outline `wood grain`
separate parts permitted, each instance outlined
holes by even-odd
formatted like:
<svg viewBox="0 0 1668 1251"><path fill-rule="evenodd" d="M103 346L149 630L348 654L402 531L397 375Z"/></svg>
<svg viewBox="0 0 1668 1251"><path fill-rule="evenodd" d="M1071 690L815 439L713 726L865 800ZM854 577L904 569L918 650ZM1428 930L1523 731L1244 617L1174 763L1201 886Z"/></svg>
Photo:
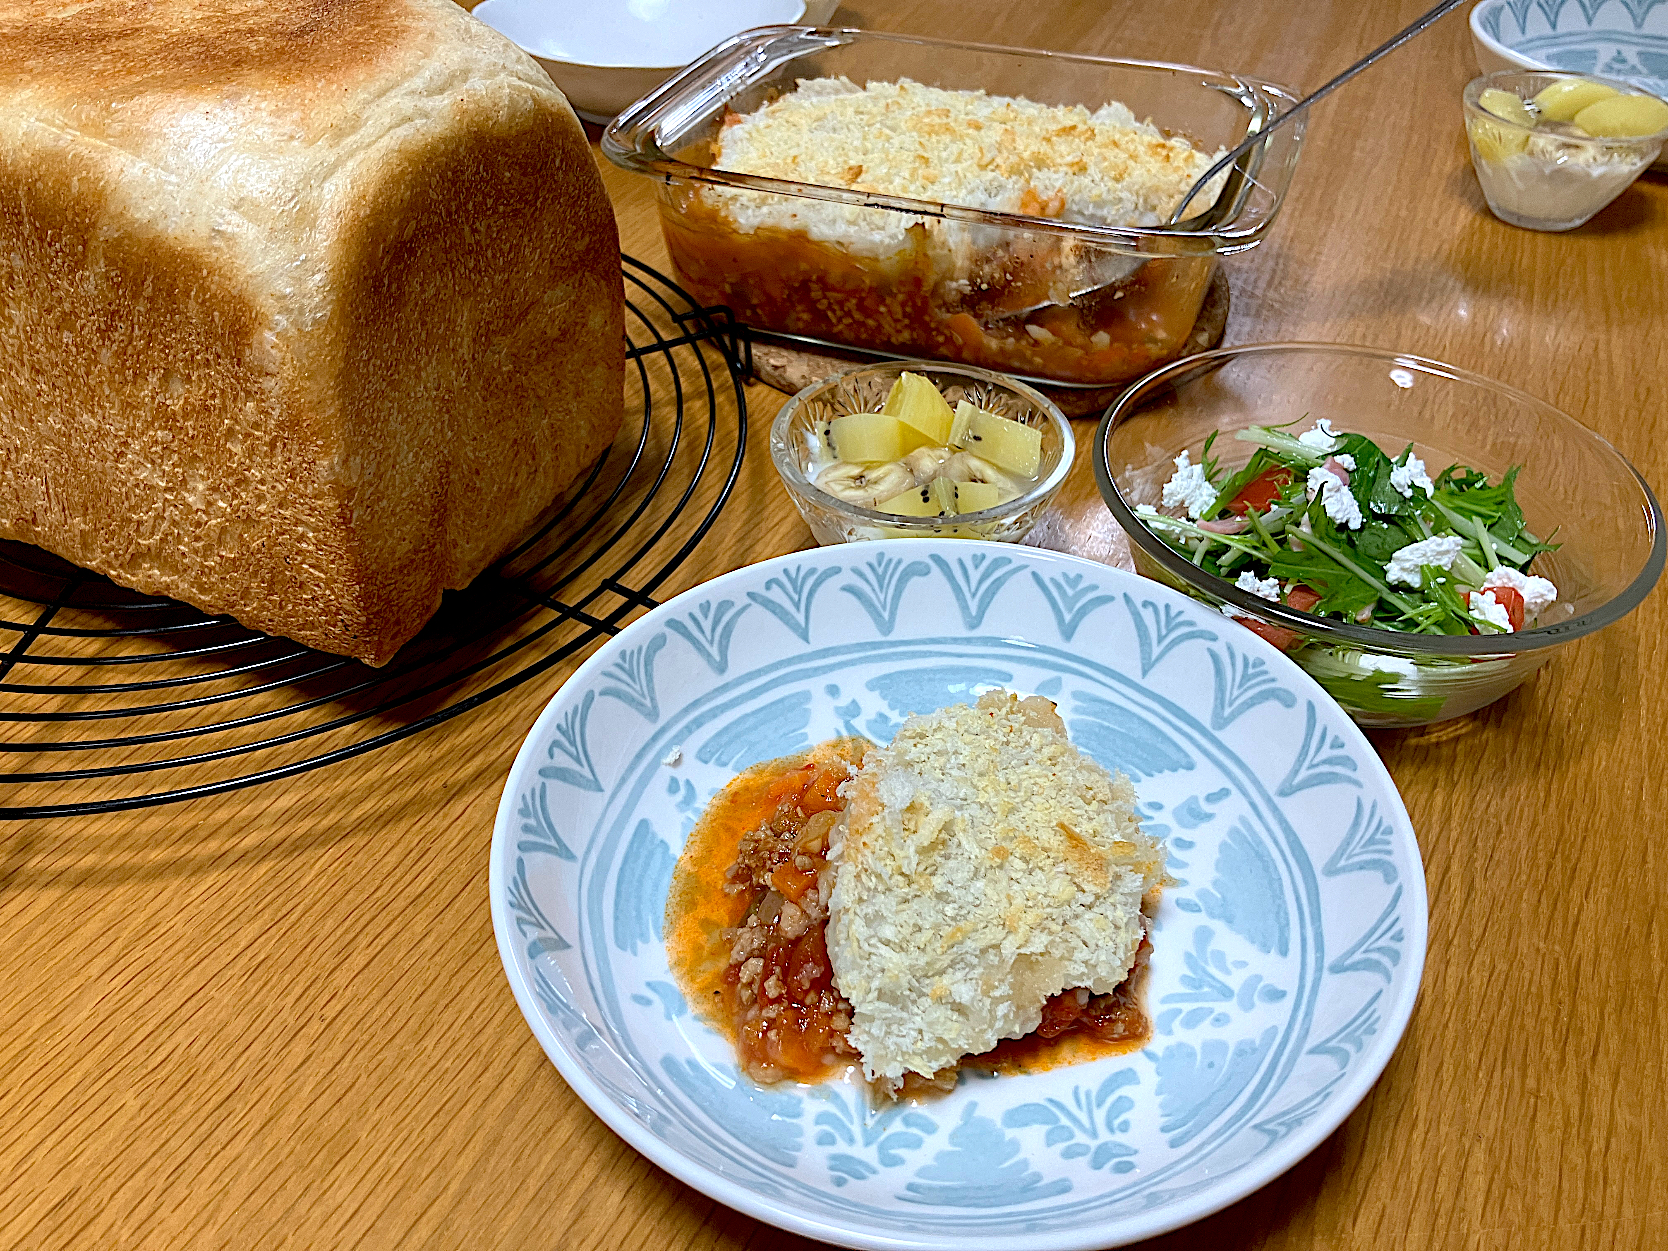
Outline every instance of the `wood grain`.
<svg viewBox="0 0 1668 1251"><path fill-rule="evenodd" d="M304 779L163 810L0 827L0 1246L23 1248L771 1248L808 1245L730 1212L657 1171L605 1128L564 1085L519 1017L493 948L485 877L492 816L514 750L568 667L433 732ZM1463 721L1373 739L1406 798L1425 856L1431 899L1430 957L1412 1026L1382 1079L1347 1123L1289 1174L1222 1214L1148 1245L1167 1248L1656 1248L1668 1246L1668 863L1661 833L1668 695L1662 593L1621 624L1572 646L1510 698ZM1463 18L1454 17L1317 109L1286 213L1262 248L1230 262L1234 296L1227 341L1334 340L1400 347L1505 379L1574 413L1622 449L1650 482L1664 482L1668 363L1668 181L1644 179L1585 228L1562 236L1514 230L1489 216L1467 165L1458 92L1475 71ZM1310 86L1416 15L1426 0L1248 0L1234 5L1165 0L966 5L948 0L859 0L840 22L997 42L1223 65ZM753 386L750 458L732 506L680 584L810 544L772 478L762 434L781 396ZM1081 462L1056 513L1032 541L1123 564L1128 553ZM605 168L628 252L664 264L648 184Z"/></svg>

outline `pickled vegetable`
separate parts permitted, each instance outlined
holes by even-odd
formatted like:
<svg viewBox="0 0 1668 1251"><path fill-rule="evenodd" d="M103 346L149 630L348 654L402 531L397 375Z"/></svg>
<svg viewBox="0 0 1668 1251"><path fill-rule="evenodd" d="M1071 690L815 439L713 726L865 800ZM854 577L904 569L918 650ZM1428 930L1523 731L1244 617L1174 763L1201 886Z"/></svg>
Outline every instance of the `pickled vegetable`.
<svg viewBox="0 0 1668 1251"><path fill-rule="evenodd" d="M1607 85L1579 78L1557 80L1534 95L1533 102L1541 119L1548 121L1566 122L1574 120L1578 113L1591 104L1618 95L1616 89Z"/></svg>
<svg viewBox="0 0 1668 1251"><path fill-rule="evenodd" d="M1588 105L1575 115L1573 123L1593 136L1608 138L1631 138L1653 135L1668 129L1668 104L1650 95L1613 95Z"/></svg>

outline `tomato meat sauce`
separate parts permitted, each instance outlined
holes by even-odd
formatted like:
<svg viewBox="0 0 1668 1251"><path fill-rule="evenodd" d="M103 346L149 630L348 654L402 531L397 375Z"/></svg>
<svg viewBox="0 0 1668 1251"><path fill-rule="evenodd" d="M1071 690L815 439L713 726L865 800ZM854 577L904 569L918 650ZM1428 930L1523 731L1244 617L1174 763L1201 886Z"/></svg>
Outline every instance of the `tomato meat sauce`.
<svg viewBox="0 0 1668 1251"><path fill-rule="evenodd" d="M744 324L851 345L958 361L997 370L1080 383L1126 382L1184 351L1215 272L1215 258L1149 258L1131 275L1068 305L1047 303L1060 261L1057 243L1037 238L1027 247L994 248L984 267L965 282L948 273L918 226L900 252L877 258L796 232L768 226L744 232L696 190L670 191L660 205L666 246L679 282L702 303L727 305Z"/></svg>
<svg viewBox="0 0 1668 1251"><path fill-rule="evenodd" d="M678 866L668 904L668 948L675 974L713 1022L732 1038L741 1068L757 1080L816 1080L857 1058L846 1038L851 1008L835 987L825 941L828 897L834 881L827 859L829 837L845 804L838 790L861 761L864 740L844 739L746 771L717 796L691 835Z"/></svg>
<svg viewBox="0 0 1668 1251"><path fill-rule="evenodd" d="M744 772L716 796L690 835L675 872L667 907L665 934L672 969L682 988L704 1017L732 1039L740 1067L757 1081L817 1081L844 1070L860 1058L847 1039L852 1010L835 983L825 941L834 872L828 861L829 841L846 803L840 789L857 769L867 743L860 739L836 739L806 752L758 765ZM1049 999L1037 1031L961 1063L996 1072L1036 1071L1129 1050L1147 1041L1151 1027L1138 999L1150 946L1143 938L1129 979L1110 994L1092 995L1086 989L1068 990ZM904 1094L928 1093L934 1082L907 1082ZM954 1070L938 1076L953 1084Z"/></svg>

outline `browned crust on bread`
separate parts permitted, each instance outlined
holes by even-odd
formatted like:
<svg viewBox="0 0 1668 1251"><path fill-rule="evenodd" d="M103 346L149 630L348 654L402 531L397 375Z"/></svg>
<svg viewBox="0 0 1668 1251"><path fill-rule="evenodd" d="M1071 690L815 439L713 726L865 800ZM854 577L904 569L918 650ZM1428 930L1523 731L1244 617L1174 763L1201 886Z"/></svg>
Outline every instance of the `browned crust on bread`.
<svg viewBox="0 0 1668 1251"><path fill-rule="evenodd" d="M292 404L293 383L251 355L266 320L245 286L220 263L138 224L110 232L106 182L96 167L72 156L51 163L25 161L0 148L0 264L4 264L4 320L0 322L0 535L38 545L144 591L191 599L210 611L264 604L292 604L285 617L317 620L317 638L350 636L353 606L310 603L310 589L340 581L347 571L346 536L334 528L336 506L327 493L308 488L325 448L315 411ZM263 629L274 613L251 612L249 623Z"/></svg>
<svg viewBox="0 0 1668 1251"><path fill-rule="evenodd" d="M344 520L356 529L359 581L390 599L386 614L395 619L432 615L444 589L462 587L499 555L611 441L617 429L623 386L622 280L611 211L594 168L552 170L548 156L564 139L561 117L538 113L513 135L491 136L487 121L433 162L416 156L388 173L399 193L382 202L343 239L342 303L351 312L333 349L341 351L341 409L356 458L345 466ZM614 420L574 421L571 415L607 412ZM480 291L472 301L457 296L473 287Z"/></svg>
<svg viewBox="0 0 1668 1251"><path fill-rule="evenodd" d="M24 80L0 70L0 535L36 544L133 587L233 615L249 626L380 665L422 626L447 588L464 586L506 548L611 441L622 415L622 294L614 220L583 135L568 105L527 57L445 0L238 4L101 0L42 19L94 33L86 86L49 29L23 36L19 22L40 6L0 0L0 42L40 73ZM193 50L183 26L219 16L219 40L267 48L261 56ZM363 17L346 51L321 48L344 11ZM154 83L147 50L174 41L169 73Z"/></svg>
<svg viewBox="0 0 1668 1251"><path fill-rule="evenodd" d="M0 87L23 81L48 89L58 85L97 97L126 97L158 89L176 92L218 89L234 85L265 90L308 87L343 76L355 76L400 46L412 24L412 7L403 0L103 0L73 5L61 0L0 0Z"/></svg>

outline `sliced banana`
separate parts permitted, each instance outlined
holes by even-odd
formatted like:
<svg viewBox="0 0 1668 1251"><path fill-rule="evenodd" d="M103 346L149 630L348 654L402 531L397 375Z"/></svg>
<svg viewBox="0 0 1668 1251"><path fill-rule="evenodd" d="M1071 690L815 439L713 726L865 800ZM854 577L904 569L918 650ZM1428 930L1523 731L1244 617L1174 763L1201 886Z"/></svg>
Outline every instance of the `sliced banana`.
<svg viewBox="0 0 1668 1251"><path fill-rule="evenodd" d="M865 465L844 461L836 461L824 468L815 479L815 485L824 492L851 503L872 508L882 500L890 498L916 485L916 481L910 469L901 460L875 465Z"/></svg>
<svg viewBox="0 0 1668 1251"><path fill-rule="evenodd" d="M971 452L961 451L949 457L938 471L939 475L955 481L996 485L1016 495L1022 492L1022 484L1003 470Z"/></svg>
<svg viewBox="0 0 1668 1251"><path fill-rule="evenodd" d="M901 462L912 476L915 485L923 485L942 475L944 466L953 456L952 450L943 446L928 446L919 448L905 456Z"/></svg>

